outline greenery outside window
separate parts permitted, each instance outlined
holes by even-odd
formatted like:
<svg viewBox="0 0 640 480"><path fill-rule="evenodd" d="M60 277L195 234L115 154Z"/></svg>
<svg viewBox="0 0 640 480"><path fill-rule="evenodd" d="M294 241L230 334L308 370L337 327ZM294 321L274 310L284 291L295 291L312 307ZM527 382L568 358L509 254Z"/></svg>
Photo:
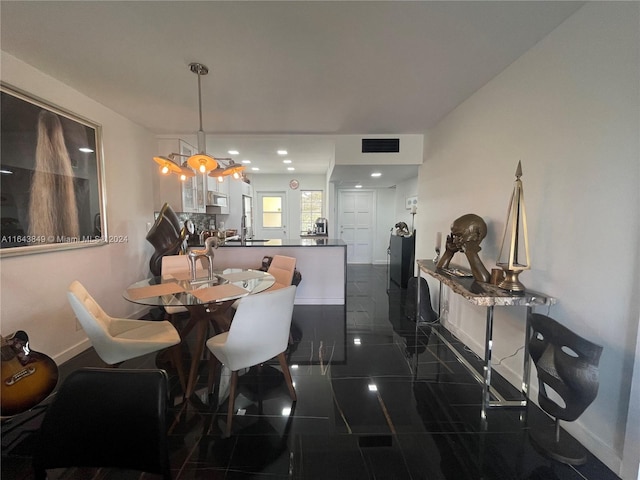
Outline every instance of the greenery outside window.
<svg viewBox="0 0 640 480"><path fill-rule="evenodd" d="M301 202L300 206L301 216L301 231L303 232L312 233L314 228L316 219L323 216L323 194L322 190L301 190Z"/></svg>

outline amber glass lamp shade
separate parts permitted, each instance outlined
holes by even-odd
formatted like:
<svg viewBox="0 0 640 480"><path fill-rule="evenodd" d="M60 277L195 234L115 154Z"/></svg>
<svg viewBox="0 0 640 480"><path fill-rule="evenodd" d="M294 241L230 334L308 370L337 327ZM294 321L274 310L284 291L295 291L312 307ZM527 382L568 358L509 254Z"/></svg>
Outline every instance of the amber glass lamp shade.
<svg viewBox="0 0 640 480"><path fill-rule="evenodd" d="M228 167L224 169L224 171L223 175L227 176L228 175L232 175L234 179L239 179L241 175L240 176L241 172L245 170L245 166L236 164L232 162Z"/></svg>
<svg viewBox="0 0 640 480"><path fill-rule="evenodd" d="M152 159L160 165L160 171L163 175L167 175L171 173L181 173L181 168L177 164L168 158L163 156L157 156Z"/></svg>
<svg viewBox="0 0 640 480"><path fill-rule="evenodd" d="M192 156L188 158L187 162L190 167L195 170L203 174L208 172L218 167L218 164L216 160L208 155L201 153Z"/></svg>
<svg viewBox="0 0 640 480"><path fill-rule="evenodd" d="M196 175L194 171L186 165L186 161L185 164L182 165L180 173L178 173L179 176L181 181L186 181L187 179L192 178Z"/></svg>
<svg viewBox="0 0 640 480"><path fill-rule="evenodd" d="M224 180L224 173L225 169L220 167L219 167L209 172L208 176L213 177L211 178L216 178L219 183L222 183Z"/></svg>

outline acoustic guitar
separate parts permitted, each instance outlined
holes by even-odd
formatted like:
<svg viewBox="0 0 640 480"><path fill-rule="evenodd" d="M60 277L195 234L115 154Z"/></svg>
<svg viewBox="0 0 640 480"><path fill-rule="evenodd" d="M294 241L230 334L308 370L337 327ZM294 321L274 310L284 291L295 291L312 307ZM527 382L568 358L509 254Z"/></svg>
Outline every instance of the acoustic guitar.
<svg viewBox="0 0 640 480"><path fill-rule="evenodd" d="M16 415L32 408L46 398L55 388L58 378L58 368L56 364L51 358L44 354L30 350L28 335L23 331L18 331L9 337L1 337L0 392L0 416L5 417Z"/></svg>

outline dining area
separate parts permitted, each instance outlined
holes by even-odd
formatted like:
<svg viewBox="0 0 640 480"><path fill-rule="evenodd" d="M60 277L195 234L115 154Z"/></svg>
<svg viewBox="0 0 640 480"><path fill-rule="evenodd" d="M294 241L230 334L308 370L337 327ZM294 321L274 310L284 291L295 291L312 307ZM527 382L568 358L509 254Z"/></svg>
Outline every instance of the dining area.
<svg viewBox="0 0 640 480"><path fill-rule="evenodd" d="M162 275L150 277L136 282L126 288L122 295L128 301L150 307L164 310L182 337L186 337L193 329L195 336L194 349L191 353L192 360L184 386L185 397L189 398L194 392L199 363L205 349L205 343L211 334L220 334L229 331L235 310L232 306L246 296L258 294L272 288L276 282L272 274L258 270L244 269L225 269L209 278L205 269L197 269L194 279L189 269L187 258L184 254L168 257L164 257Z"/></svg>
<svg viewBox="0 0 640 480"><path fill-rule="evenodd" d="M209 402L213 405L228 403L224 437L232 436L238 378L255 367L260 371L265 363L275 360L280 370L269 367L286 385L291 400L295 405L296 395L285 353L289 345L296 286L292 284L296 258L275 255L264 269L228 268L217 270L211 265L212 257L199 258L194 264L186 254L163 257L161 273L134 282L124 288L122 295L125 300L146 307L152 312L143 319L118 318L108 315L79 281L72 282L67 293L69 303L101 362L102 367L76 370L62 382L44 416L34 462L35 478L46 478L47 469L81 465L93 467L113 466L150 472L170 478L166 436L172 427L166 423L169 406L177 407L172 424ZM108 445L122 441L123 431L142 442L147 442L142 432L158 431L156 449L149 455L135 458L131 455L114 454ZM101 422L82 422L79 428L76 421L83 418L83 413L110 419L100 435L101 443L86 443L81 440L96 437ZM156 367L133 370L119 367L126 362L155 355ZM140 434L128 427L140 424L142 418L152 424L140 426ZM61 443L79 446L62 452L55 446ZM168 371L179 379L178 385L170 387ZM101 388L106 391L97 398L91 394ZM229 378L228 382L221 389L220 378ZM130 404L122 405L122 398L131 398ZM179 393L168 396L170 390Z"/></svg>

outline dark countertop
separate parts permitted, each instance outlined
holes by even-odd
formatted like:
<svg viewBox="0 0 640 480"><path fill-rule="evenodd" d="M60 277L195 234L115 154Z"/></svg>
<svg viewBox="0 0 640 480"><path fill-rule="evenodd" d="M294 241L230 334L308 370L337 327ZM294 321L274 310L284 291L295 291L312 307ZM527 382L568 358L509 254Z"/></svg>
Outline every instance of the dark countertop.
<svg viewBox="0 0 640 480"><path fill-rule="evenodd" d="M243 246L240 241L227 242L220 247L315 247L319 246L326 247L346 247L346 243L342 240L338 239L333 239L325 237L314 237L312 238L288 239L275 239L264 241L247 241Z"/></svg>

